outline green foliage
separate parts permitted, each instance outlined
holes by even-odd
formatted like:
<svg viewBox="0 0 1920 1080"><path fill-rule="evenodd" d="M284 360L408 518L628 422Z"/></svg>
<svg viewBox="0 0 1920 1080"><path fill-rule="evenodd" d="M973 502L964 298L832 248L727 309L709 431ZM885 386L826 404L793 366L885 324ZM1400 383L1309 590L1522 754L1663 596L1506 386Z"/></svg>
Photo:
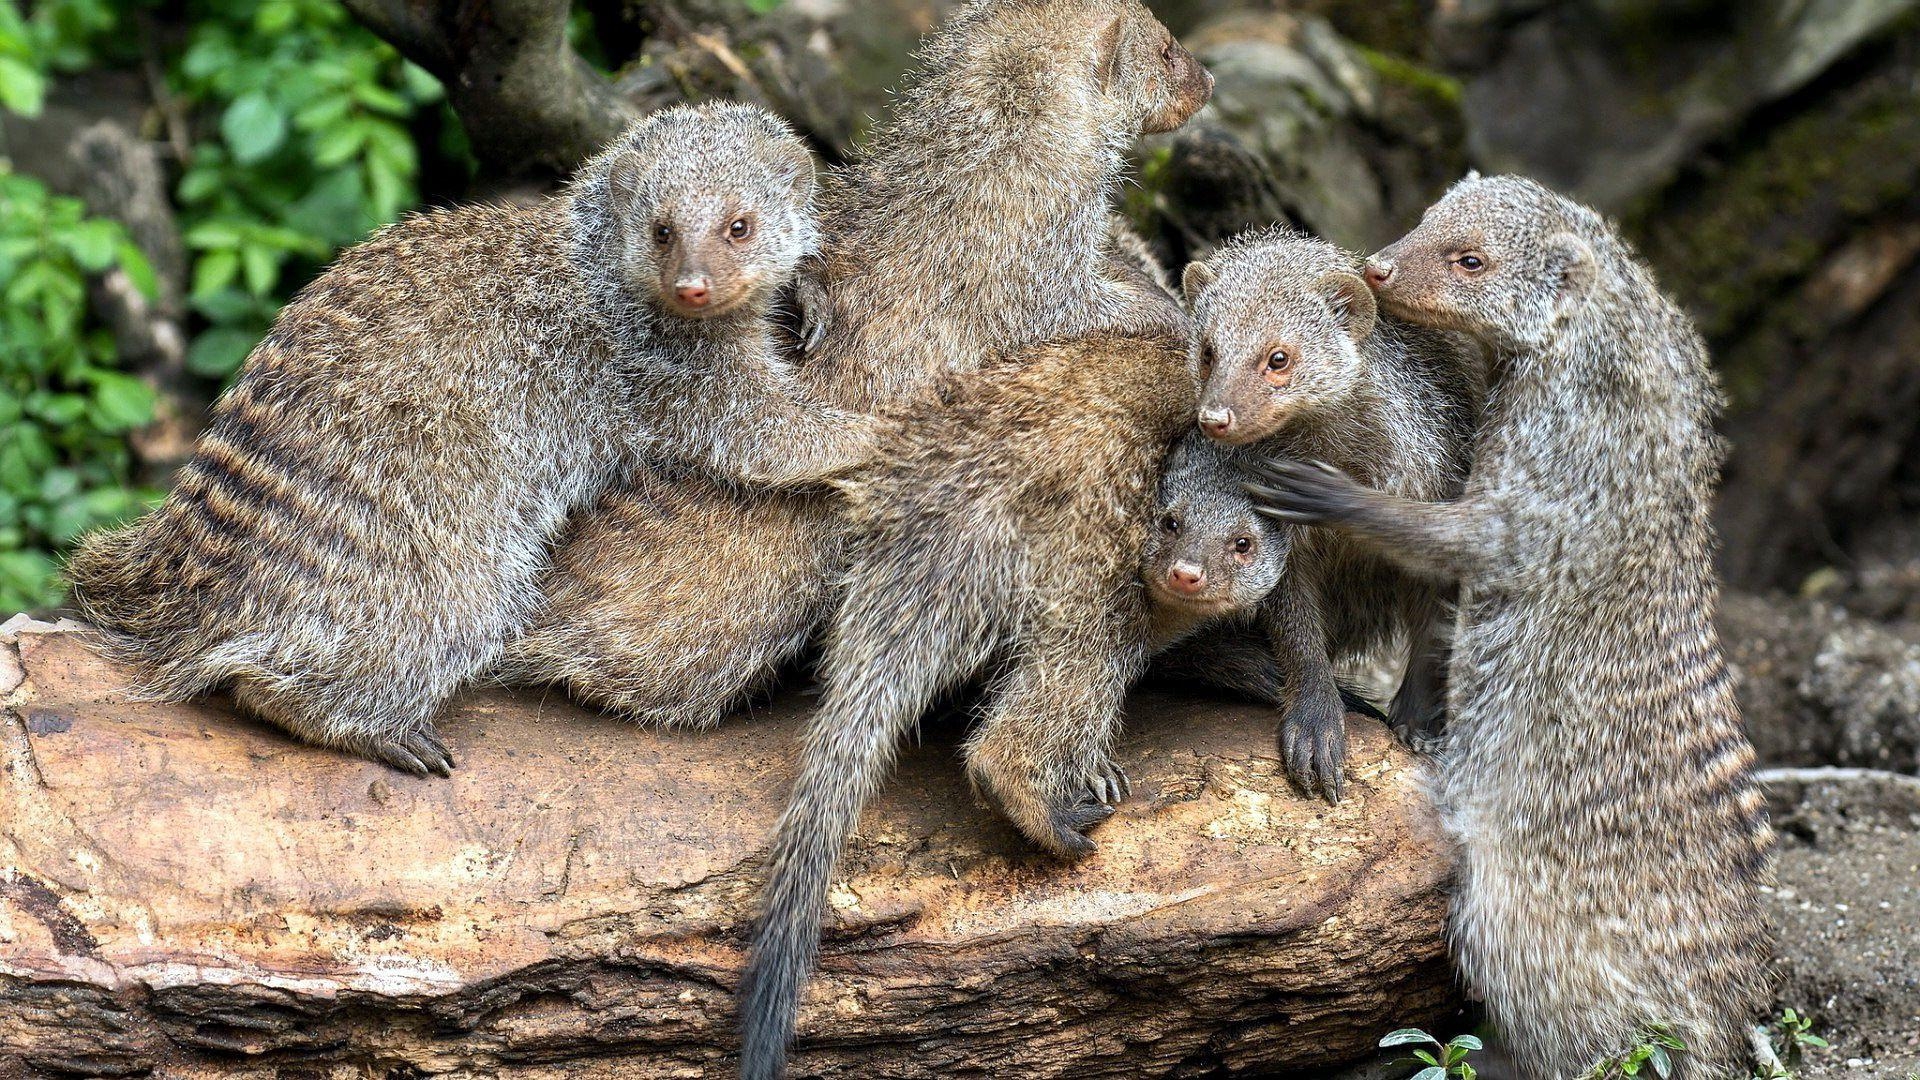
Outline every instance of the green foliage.
<svg viewBox="0 0 1920 1080"><path fill-rule="evenodd" d="M145 382L116 370L112 340L87 308L87 278L117 267L151 296L154 289L153 270L117 223L87 217L80 201L52 196L37 181L0 171L0 356L0 612L47 606L59 598L54 552L69 545L85 531L132 515L159 494L132 488L125 433L152 420L155 394Z"/></svg>
<svg viewBox="0 0 1920 1080"><path fill-rule="evenodd" d="M1394 1031L1380 1041L1379 1047L1416 1046L1421 1048L1411 1050L1410 1064L1425 1064L1409 1080L1476 1080L1476 1068L1466 1060L1470 1052L1482 1050L1483 1044L1475 1036L1462 1034L1443 1044L1435 1037L1420 1029L1407 1028Z"/></svg>
<svg viewBox="0 0 1920 1080"><path fill-rule="evenodd" d="M1581 1076L1581 1080L1612 1080L1641 1076L1644 1070L1663 1080L1672 1075L1673 1068L1671 1054L1685 1049L1685 1044L1667 1025L1649 1024L1640 1033L1634 1046L1622 1054L1599 1061Z"/></svg>
<svg viewBox="0 0 1920 1080"><path fill-rule="evenodd" d="M190 6L191 33L169 76L175 92L208 121L178 186L178 200L193 261L189 299L207 326L190 345L189 365L194 372L218 379L237 368L285 298L339 250L416 203L419 159L410 125L419 111L441 100L439 84L358 25L335 0L204 1Z"/></svg>
<svg viewBox="0 0 1920 1080"><path fill-rule="evenodd" d="M1824 1038L1812 1033L1813 1019L1790 1008L1785 1008L1778 1019L1768 1026L1771 1030L1770 1042L1775 1054L1780 1060L1780 1065L1769 1067L1753 1080L1792 1080L1791 1068L1800 1065L1807 1049L1826 1049L1830 1043Z"/></svg>
<svg viewBox="0 0 1920 1080"><path fill-rule="evenodd" d="M191 256L189 370L213 381L236 371L286 299L339 251L417 203L421 161L413 130L424 109L444 107L440 85L354 21L336 0L99 0L0 0L0 107L31 117L42 109L51 79L91 67L160 66L189 147L175 194L184 242ZM10 174L0 157L0 615L58 603L57 557L85 531L136 514L160 494L139 488L126 434L154 419L154 392L145 382L119 370L111 339L88 305L88 278L117 268L152 296L154 270L115 222L89 218L78 201L53 196L36 181ZM185 35L156 35L153 21L184 23ZM434 149L467 165L464 143Z"/></svg>

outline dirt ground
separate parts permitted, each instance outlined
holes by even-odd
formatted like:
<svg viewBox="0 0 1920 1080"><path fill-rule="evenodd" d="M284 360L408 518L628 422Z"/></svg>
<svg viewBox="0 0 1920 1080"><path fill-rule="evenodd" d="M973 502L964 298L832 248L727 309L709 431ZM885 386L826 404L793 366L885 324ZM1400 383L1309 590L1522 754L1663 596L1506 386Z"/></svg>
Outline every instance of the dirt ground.
<svg viewBox="0 0 1920 1080"><path fill-rule="evenodd" d="M1810 1052L1795 1073L1802 1078L1838 1077L1901 1080L1920 1074L1920 781L1883 779L1841 771L1835 781L1776 783L1775 825L1781 836L1777 886L1770 895L1779 942L1780 1007L1791 1007L1814 1017L1814 1031L1831 1040L1830 1050Z"/></svg>

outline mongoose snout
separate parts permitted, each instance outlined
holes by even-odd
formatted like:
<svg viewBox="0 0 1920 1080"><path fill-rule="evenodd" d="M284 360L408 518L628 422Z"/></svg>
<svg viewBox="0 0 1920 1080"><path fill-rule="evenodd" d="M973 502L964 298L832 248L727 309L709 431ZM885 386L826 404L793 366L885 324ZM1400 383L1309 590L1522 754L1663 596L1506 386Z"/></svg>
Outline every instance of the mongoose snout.
<svg viewBox="0 0 1920 1080"><path fill-rule="evenodd" d="M1204 590L1206 583L1205 570L1196 564L1188 562L1179 562L1170 567L1166 579L1169 588L1184 595L1196 595Z"/></svg>
<svg viewBox="0 0 1920 1080"><path fill-rule="evenodd" d="M1169 75L1169 82L1173 89L1166 104L1150 113L1142 126L1143 133L1165 133L1179 128L1209 101L1214 87L1214 77L1194 56L1169 33L1162 47L1160 59Z"/></svg>

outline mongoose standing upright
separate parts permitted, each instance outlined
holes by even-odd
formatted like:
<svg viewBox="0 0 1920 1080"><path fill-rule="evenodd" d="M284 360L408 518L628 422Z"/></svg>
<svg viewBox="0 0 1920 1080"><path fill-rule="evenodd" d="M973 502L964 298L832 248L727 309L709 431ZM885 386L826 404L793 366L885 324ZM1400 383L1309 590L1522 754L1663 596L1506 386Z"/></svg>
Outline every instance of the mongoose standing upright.
<svg viewBox="0 0 1920 1080"><path fill-rule="evenodd" d="M112 650L143 667L149 693L175 699L229 686L240 706L316 744L352 751L417 774L448 773L453 760L432 725L436 710L460 684L487 666L533 608L550 541L566 516L629 472L641 455L683 462L735 480L778 484L816 478L867 456L870 422L808 405L766 336L764 304L814 243L812 161L785 123L755 108L719 104L666 110L639 122L586 167L566 195L529 208L472 207L428 213L383 230L348 252L288 305L242 369L163 506L131 527L89 538L69 565L76 605L108 634Z"/></svg>
<svg viewBox="0 0 1920 1080"><path fill-rule="evenodd" d="M853 540L840 603L827 639L821 705L809 729L793 794L776 829L764 906L743 985L743 1075L751 1080L780 1076L801 988L817 947L830 875L863 806L890 766L899 741L944 691L991 670L982 717L966 745L967 767L977 787L1033 841L1062 856L1092 850L1082 830L1111 814L1125 792L1125 779L1108 755L1121 701L1148 656L1152 621L1139 570L1158 477L1172 440L1191 423L1196 385L1177 331L1156 339L1098 336L1032 348L999 366L949 379L945 404L906 414L884 432L876 464L840 480Z"/></svg>
<svg viewBox="0 0 1920 1080"><path fill-rule="evenodd" d="M1453 188L1409 235L1378 254L1367 271L1383 309L1404 319L1470 334L1493 351L1496 376L1465 492L1456 502L1418 502L1371 490L1325 465L1275 461L1253 493L1283 521L1328 524L1424 571L1458 578L1462 589L1450 664L1442 807L1462 853L1450 930L1456 959L1526 1074L1569 1079L1663 1028L1686 1044L1673 1075L1688 1080L1740 1076L1747 1024L1764 1002L1767 944L1758 899L1770 867L1771 835L1713 620L1717 590L1709 506L1723 448L1712 427L1722 401L1701 338L1625 242L1596 214L1525 179L1471 177Z"/></svg>
<svg viewBox="0 0 1920 1080"><path fill-rule="evenodd" d="M1183 273L1183 286L1194 309L1193 350L1208 379L1199 407L1200 428L1212 438L1236 446L1246 462L1277 454L1331 461L1383 490L1420 501L1452 497L1464 481L1482 397L1483 363L1470 341L1379 316L1356 257L1320 240L1272 228L1238 236ZM1262 608L1261 618L1288 688L1279 733L1281 755L1297 784L1337 800L1343 784L1347 706L1333 669L1396 640L1421 639L1445 607L1441 584L1407 571L1380 552L1340 534L1310 529L1295 538L1289 573ZM1420 686L1418 653L1394 709L1396 721L1426 709L1409 702Z"/></svg>
<svg viewBox="0 0 1920 1080"><path fill-rule="evenodd" d="M944 373L972 370L1011 349L1106 329L1144 330L1164 325L1166 297L1112 237L1111 203L1125 169L1125 152L1140 132L1175 128L1206 103L1212 79L1137 0L975 0L926 40L922 64L855 164L829 175L822 198L825 246L803 271L816 344L800 370L823 399L845 408L882 411L929 397ZM703 480L655 474L611 495L574 527L543 587L552 601L510 651L500 674L513 681L560 683L582 701L642 720L697 728L714 724L810 641L831 606L829 579L815 568L836 565L844 531L830 495L717 488ZM718 537L751 538L728 563L724 587L678 582L679 568L708 564ZM717 643L708 628L722 623L730 632Z"/></svg>

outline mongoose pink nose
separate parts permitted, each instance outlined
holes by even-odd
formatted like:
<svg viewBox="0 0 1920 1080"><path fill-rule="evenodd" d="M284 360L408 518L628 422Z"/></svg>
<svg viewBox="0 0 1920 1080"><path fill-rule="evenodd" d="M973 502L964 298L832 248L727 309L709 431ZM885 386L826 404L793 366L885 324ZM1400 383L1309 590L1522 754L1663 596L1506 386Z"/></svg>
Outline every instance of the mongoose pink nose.
<svg viewBox="0 0 1920 1080"><path fill-rule="evenodd" d="M1221 438L1231 430L1234 422L1234 415L1231 409L1202 410L1199 416L1199 424L1204 433L1211 438Z"/></svg>
<svg viewBox="0 0 1920 1080"><path fill-rule="evenodd" d="M1206 583L1204 571L1199 567L1189 563L1175 563L1169 568L1167 584L1169 588L1178 593L1189 595L1197 594L1204 589Z"/></svg>
<svg viewBox="0 0 1920 1080"><path fill-rule="evenodd" d="M1364 270L1365 280L1371 288L1377 290L1386 286L1394 271L1393 263L1369 260L1366 264Z"/></svg>
<svg viewBox="0 0 1920 1080"><path fill-rule="evenodd" d="M675 296L682 305L695 308L704 307L710 302L710 282L705 277L691 280L678 282L675 288Z"/></svg>

